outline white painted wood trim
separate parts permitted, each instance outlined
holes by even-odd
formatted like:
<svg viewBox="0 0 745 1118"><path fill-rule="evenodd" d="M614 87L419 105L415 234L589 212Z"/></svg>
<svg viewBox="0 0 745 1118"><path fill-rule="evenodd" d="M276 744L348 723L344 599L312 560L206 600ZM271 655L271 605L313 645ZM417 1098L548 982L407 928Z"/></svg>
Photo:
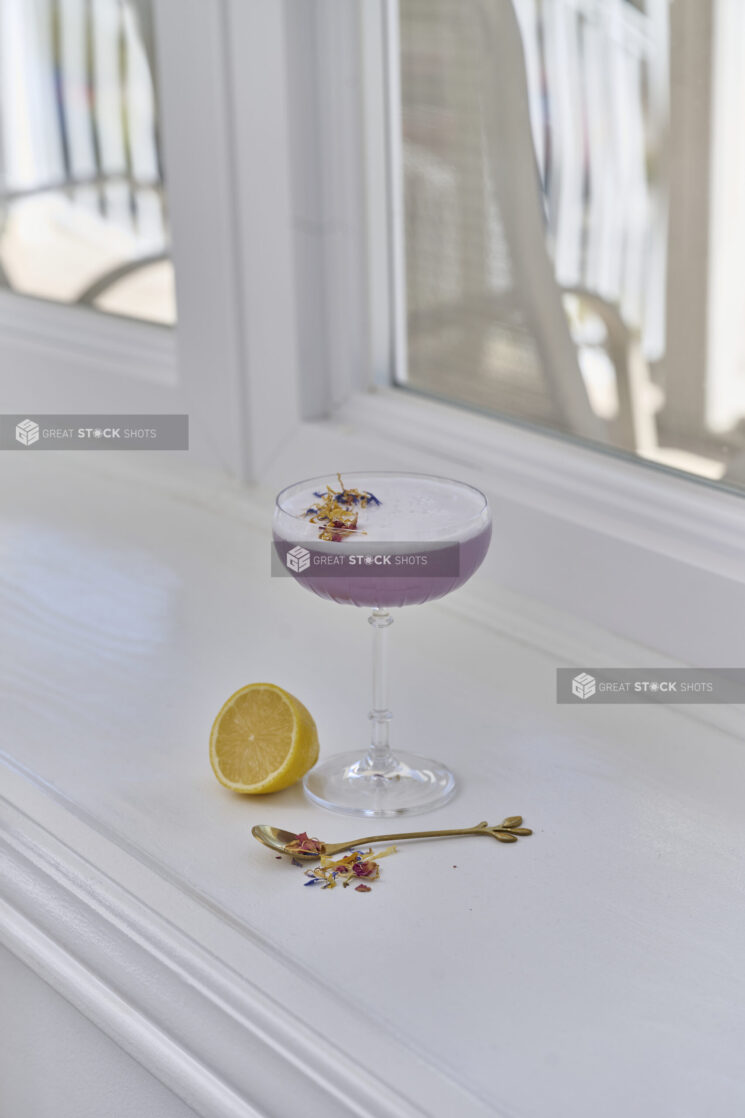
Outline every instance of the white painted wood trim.
<svg viewBox="0 0 745 1118"><path fill-rule="evenodd" d="M179 319L177 330L179 366L190 410L212 452L212 460L234 476L251 477L282 442L297 417L294 280L290 244L289 150L283 6L225 0L158 0L156 26L159 48L164 145L174 240L174 256Z"/></svg>
<svg viewBox="0 0 745 1118"><path fill-rule="evenodd" d="M364 221L366 234L369 371L367 386L391 384L396 368L405 368L405 353L402 361L400 347L407 339L400 331L405 323L405 293L403 247L400 237L400 209L402 193L392 185L392 177L400 175L400 131L391 127L391 113L400 111L400 96L396 101L397 74L388 75L391 64L398 66L398 55L389 45L392 23L397 17L397 0L373 0L360 8L361 95L364 149L364 178L365 196Z"/></svg>
<svg viewBox="0 0 745 1118"><path fill-rule="evenodd" d="M110 377L132 376L137 382L175 387L178 381L174 334L169 328L102 314L86 308L48 302L0 290L0 356L9 349L40 357L63 367L67 364L105 381ZM3 361L3 390L12 390L12 372ZM66 376L63 370L52 369L58 378ZM33 394L34 384L27 386Z"/></svg>
<svg viewBox="0 0 745 1118"><path fill-rule="evenodd" d="M309 420L328 415L352 393L370 386L376 361L385 360L388 330L387 220L381 230L374 222L382 205L387 204L387 183L380 183L386 157L381 106L372 104L371 84L383 93L382 72L375 70L379 41L366 39L380 17L379 0L365 7L343 0L322 0L310 6L286 0L287 50L292 146L292 227L296 284L301 415Z"/></svg>
<svg viewBox="0 0 745 1118"><path fill-rule="evenodd" d="M403 153L401 79L400 58L400 21L399 0L383 0L385 65L384 76L386 89L384 105L389 157L388 168L388 205L385 213L380 213L375 226L383 236L382 222L388 225L390 295L391 301L391 362L387 381L380 378L377 383L406 382L408 369L407 297L406 272Z"/></svg>
<svg viewBox="0 0 745 1118"><path fill-rule="evenodd" d="M482 1118L495 1112L397 1040L273 952L270 944L203 897L155 863L143 865L141 851L128 848L4 755L0 823L0 942L203 1118L251 1118L278 1113L303 1113L312 1118L419 1118L424 1116ZM362 1052L370 1066L383 1071L383 1079L344 1052L335 1041ZM210 949L180 929L199 929ZM320 1041L314 1026L322 1019L328 1030Z"/></svg>
<svg viewBox="0 0 745 1118"><path fill-rule="evenodd" d="M715 431L728 432L745 412L745 385L741 340L741 318L738 295L742 290L744 276L742 254L737 250L745 233L745 208L742 203L745 180L745 152L742 114L740 109L745 93L745 8L732 0L715 0L712 42L709 193L710 201L708 220L709 252L708 269L705 407L707 425Z"/></svg>
<svg viewBox="0 0 745 1118"><path fill-rule="evenodd" d="M231 245L236 257L228 273L225 299L231 302L237 364L235 371L236 391L241 423L241 459L239 476L252 478L286 440L299 415L299 361L296 332L296 299L292 236L292 206L290 190L290 134L285 10L283 4L241 0L221 0L224 21L222 62L226 81L224 116L228 142L222 154L231 192L225 230L225 254ZM204 366L194 370L193 384L199 391L199 412L209 410L217 439L226 415L215 399ZM220 336L210 330L207 355L212 362L221 355ZM207 292L204 284L199 293L200 306L189 321L196 329L197 313L203 316ZM192 69L194 59L185 54L182 65ZM199 267L195 258L186 269L190 275ZM209 204L204 218L211 223L214 212ZM180 21L182 1L174 3ZM211 285L215 277L207 274L207 283Z"/></svg>
<svg viewBox="0 0 745 1118"><path fill-rule="evenodd" d="M677 558L738 581L745 581L745 503L740 495L675 471L642 463L618 453L462 409L390 388L352 401L338 412L337 422L384 435L393 443L399 441L453 464L459 462L482 473L484 487L506 493L530 507L568 521L592 526L593 530L610 536L631 539L647 549Z"/></svg>

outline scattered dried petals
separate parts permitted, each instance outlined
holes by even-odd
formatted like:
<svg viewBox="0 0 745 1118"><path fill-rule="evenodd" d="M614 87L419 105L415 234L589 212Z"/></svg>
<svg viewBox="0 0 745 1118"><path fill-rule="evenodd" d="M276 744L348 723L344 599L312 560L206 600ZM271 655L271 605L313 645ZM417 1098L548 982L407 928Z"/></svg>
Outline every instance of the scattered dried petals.
<svg viewBox="0 0 745 1118"><path fill-rule="evenodd" d="M372 891L370 886L363 883L359 883L356 887L355 891L360 892L368 892Z"/></svg>
<svg viewBox="0 0 745 1118"><path fill-rule="evenodd" d="M353 850L338 859L321 854L319 865L305 870L305 876L309 878L305 885L318 884L326 888L335 888L340 882L344 888L363 879L371 882L379 879L380 873L378 861L372 859L373 849L367 851ZM375 854L376 860L396 852L395 846L390 846L383 851ZM370 891L370 886L366 884L361 891Z"/></svg>
<svg viewBox="0 0 745 1118"><path fill-rule="evenodd" d="M356 877L368 877L374 880L379 876L379 867L377 863L373 861L363 861L361 860L354 863L352 870Z"/></svg>
<svg viewBox="0 0 745 1118"><path fill-rule="evenodd" d="M391 855L397 852L397 849L395 845L391 845L382 851L375 852L375 858L378 862L383 858ZM372 850L370 850L366 853L373 854Z"/></svg>

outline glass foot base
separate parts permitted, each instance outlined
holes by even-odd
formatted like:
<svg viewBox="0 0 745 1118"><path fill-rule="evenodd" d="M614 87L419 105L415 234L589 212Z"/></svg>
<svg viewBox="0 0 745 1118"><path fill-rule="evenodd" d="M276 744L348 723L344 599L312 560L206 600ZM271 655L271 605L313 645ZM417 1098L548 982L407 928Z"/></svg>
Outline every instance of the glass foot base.
<svg viewBox="0 0 745 1118"><path fill-rule="evenodd" d="M326 809L346 814L377 817L388 817L426 812L440 806L449 800L455 791L455 779L450 770L440 763L408 753L397 753L387 760L384 767L375 767L367 757L360 758L359 752L336 755L317 765L304 777L303 784L308 799Z"/></svg>

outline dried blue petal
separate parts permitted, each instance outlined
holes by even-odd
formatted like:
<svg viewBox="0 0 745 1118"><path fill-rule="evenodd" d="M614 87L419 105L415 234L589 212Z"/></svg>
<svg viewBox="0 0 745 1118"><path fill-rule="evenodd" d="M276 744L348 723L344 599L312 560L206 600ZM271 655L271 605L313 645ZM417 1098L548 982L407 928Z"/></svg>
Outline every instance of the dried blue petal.
<svg viewBox="0 0 745 1118"><path fill-rule="evenodd" d="M305 886L312 886L321 885L324 883L322 878L315 877L304 883Z"/></svg>

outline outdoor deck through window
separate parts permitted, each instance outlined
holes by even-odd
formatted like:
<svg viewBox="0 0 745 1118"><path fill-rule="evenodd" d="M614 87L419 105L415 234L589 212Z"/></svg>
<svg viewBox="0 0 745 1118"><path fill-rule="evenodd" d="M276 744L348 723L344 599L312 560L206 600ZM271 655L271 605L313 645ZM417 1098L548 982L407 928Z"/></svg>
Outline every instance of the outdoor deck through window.
<svg viewBox="0 0 745 1118"><path fill-rule="evenodd" d="M401 127L408 361L399 380L414 389L608 446L712 480L745 485L745 329L741 295L745 285L745 5L719 0L486 0L464 6L456 0L400 0Z"/></svg>
<svg viewBox="0 0 745 1118"><path fill-rule="evenodd" d="M159 133L153 14L150 0L0 0L0 284L19 293L169 325L176 321L173 267L170 258L167 207Z"/></svg>

